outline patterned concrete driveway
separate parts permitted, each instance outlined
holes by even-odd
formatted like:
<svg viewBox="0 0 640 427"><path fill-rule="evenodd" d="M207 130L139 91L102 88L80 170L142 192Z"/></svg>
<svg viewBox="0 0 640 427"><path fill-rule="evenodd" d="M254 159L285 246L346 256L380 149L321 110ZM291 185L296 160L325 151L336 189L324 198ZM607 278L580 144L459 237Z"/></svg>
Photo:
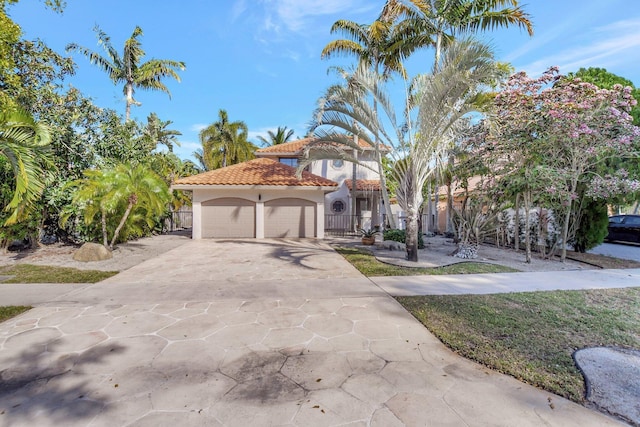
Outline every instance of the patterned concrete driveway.
<svg viewBox="0 0 640 427"><path fill-rule="evenodd" d="M320 241L193 241L98 284L83 287L0 325L0 426L121 426L255 426L268 425L291 426L489 426L595 426L620 425L617 421L469 362L450 352L391 298Z"/></svg>

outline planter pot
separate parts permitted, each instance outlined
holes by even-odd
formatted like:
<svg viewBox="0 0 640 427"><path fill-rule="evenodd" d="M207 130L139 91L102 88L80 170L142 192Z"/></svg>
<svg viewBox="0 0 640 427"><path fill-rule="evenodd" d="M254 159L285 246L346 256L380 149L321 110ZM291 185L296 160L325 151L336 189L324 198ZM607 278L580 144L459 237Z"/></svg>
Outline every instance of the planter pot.
<svg viewBox="0 0 640 427"><path fill-rule="evenodd" d="M373 245L375 242L375 236L371 236L373 237L362 237L362 244L365 245Z"/></svg>

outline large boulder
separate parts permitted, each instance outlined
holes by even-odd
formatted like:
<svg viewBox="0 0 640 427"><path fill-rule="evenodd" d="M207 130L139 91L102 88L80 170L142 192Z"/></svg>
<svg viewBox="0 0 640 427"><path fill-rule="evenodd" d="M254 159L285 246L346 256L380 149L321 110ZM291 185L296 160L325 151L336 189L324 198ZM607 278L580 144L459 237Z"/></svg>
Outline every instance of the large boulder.
<svg viewBox="0 0 640 427"><path fill-rule="evenodd" d="M112 255L111 251L101 244L93 243L84 243L74 254L73 259L77 261L86 262L90 262L106 260L111 259Z"/></svg>

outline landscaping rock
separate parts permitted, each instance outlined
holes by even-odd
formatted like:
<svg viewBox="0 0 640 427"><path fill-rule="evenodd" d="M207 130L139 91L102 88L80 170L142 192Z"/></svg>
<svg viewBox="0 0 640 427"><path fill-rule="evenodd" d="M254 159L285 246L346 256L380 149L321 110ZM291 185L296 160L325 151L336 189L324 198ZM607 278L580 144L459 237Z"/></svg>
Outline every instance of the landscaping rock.
<svg viewBox="0 0 640 427"><path fill-rule="evenodd" d="M399 242L388 240L380 242L376 246L380 249L384 249L392 251L406 251L406 249L405 244Z"/></svg>
<svg viewBox="0 0 640 427"><path fill-rule="evenodd" d="M112 252L103 245L95 243L84 243L74 254L73 259L77 261L86 262L91 262L107 260L112 258Z"/></svg>
<svg viewBox="0 0 640 427"><path fill-rule="evenodd" d="M478 251L477 247L473 246L460 246L455 253L454 256L458 258L465 259L474 259L478 258Z"/></svg>
<svg viewBox="0 0 640 427"><path fill-rule="evenodd" d="M17 252L32 248L31 247L31 243L30 239L26 238L22 240L15 240L10 243L7 248L8 251L13 252Z"/></svg>

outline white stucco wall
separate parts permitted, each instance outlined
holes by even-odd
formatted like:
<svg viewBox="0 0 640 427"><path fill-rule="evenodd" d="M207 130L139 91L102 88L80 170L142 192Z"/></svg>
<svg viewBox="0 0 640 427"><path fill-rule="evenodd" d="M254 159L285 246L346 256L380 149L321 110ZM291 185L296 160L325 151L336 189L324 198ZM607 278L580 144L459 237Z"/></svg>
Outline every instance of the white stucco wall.
<svg viewBox="0 0 640 427"><path fill-rule="evenodd" d="M339 183L352 178L352 173L353 163L344 161L342 167L336 168L333 164L333 160L322 160L311 163L310 172L317 175L327 178ZM362 158L372 160L361 160L367 167L359 165L356 166L356 178L359 179L369 180L378 179L377 167L377 163L373 160L371 155L368 153L361 154ZM373 170L369 169L368 167L372 168Z"/></svg>

